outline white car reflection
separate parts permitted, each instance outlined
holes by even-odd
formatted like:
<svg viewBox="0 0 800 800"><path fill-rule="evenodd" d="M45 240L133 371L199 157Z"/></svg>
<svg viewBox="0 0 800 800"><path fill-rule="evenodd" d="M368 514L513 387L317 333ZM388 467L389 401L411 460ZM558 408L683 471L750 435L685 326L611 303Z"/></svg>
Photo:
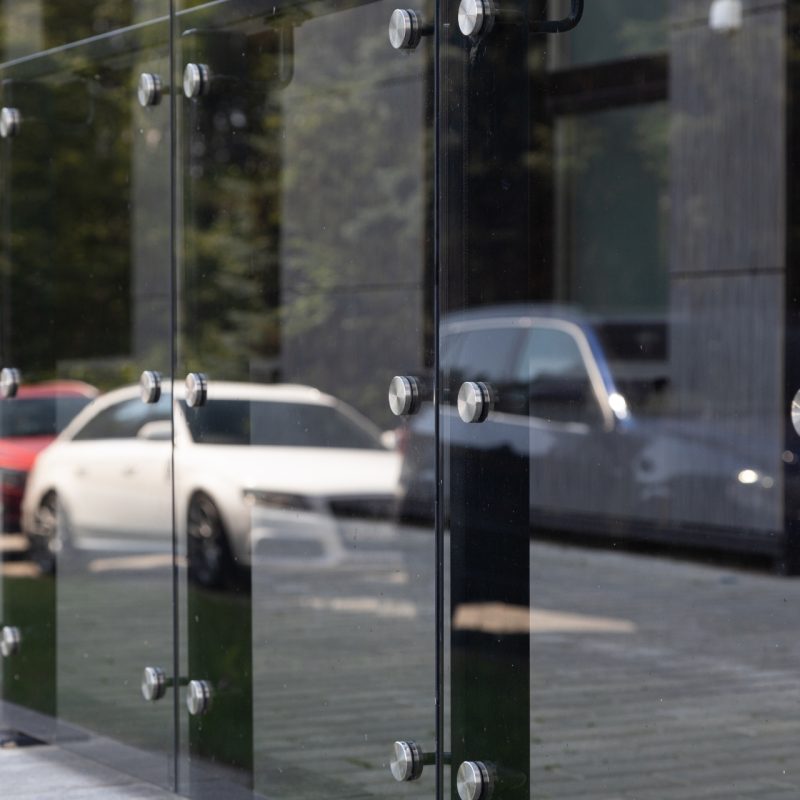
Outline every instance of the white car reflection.
<svg viewBox="0 0 800 800"><path fill-rule="evenodd" d="M190 578L204 585L221 585L235 572L237 565L260 561L278 565L334 565L344 557L337 517L391 517L396 506L401 457L384 446L379 430L350 406L311 387L288 385L256 385L220 382L210 384L207 405L190 409L176 387L176 402L165 392L157 404L142 403L138 387L127 387L103 395L86 408L39 457L31 473L23 501L23 525L33 557L46 572L54 568L56 555L63 547L118 553L169 551L172 537L172 458L174 462L175 517L179 543L185 542Z"/></svg>

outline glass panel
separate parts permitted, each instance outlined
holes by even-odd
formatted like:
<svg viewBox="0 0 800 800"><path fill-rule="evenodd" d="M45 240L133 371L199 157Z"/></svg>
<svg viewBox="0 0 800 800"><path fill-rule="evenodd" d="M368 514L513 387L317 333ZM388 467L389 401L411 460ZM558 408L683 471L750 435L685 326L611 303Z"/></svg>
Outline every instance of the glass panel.
<svg viewBox="0 0 800 800"><path fill-rule="evenodd" d="M6 659L3 700L60 720L55 741L166 787L174 784L174 709L171 695L148 705L139 687L145 666L160 668L168 681L173 675L170 359L171 309L170 163L170 103L165 93L156 104L144 107L136 95L141 73L164 77L162 94L169 75L168 3L161 2L161 21L146 23L144 4L105 4L109 25L139 20L141 26L19 59L2 68L4 120L16 108L19 126L2 140L3 186L3 365L19 368L23 381L16 398L0 401L0 435L5 481L4 531L21 531L22 550L4 563L4 623L22 628L20 650ZM46 34L36 47L86 35L85 25L99 24L101 3L76 15L31 2L26 8L41 15ZM148 405L140 398L139 375L145 369L160 373L163 389L160 403ZM20 730L53 736L52 725L30 716L17 717ZM3 20L11 29L27 23L22 12L8 10ZM58 38L46 33L58 20Z"/></svg>
<svg viewBox="0 0 800 800"><path fill-rule="evenodd" d="M553 60L553 65L562 68L584 66L653 54L666 51L668 47L668 15L670 4L667 0L649 0L645 3L634 0L605 0L601 5L596 2L585 2L584 20L570 35L554 38L547 42L546 46ZM555 18L565 18L570 11L571 0L549 0L550 17ZM705 5L696 12L698 17L707 16L708 10Z"/></svg>
<svg viewBox="0 0 800 800"><path fill-rule="evenodd" d="M209 713L188 718L188 785L192 796L233 796L232 783L261 796L358 797L390 795L398 791L388 767L395 740L414 739L429 753L435 748L433 467L432 358L432 306L430 108L432 97L430 39L408 54L394 51L387 37L391 4L279 4L268 19L235 2L195 11L188 2L178 15L176 82L187 71L186 92L178 108L180 212L178 376L197 371L207 376L207 404L195 407L182 387L176 390L176 513L188 567L181 574L181 616L186 619L185 676L209 682L212 698ZM426 441L406 449L407 423L391 414L386 395L395 374L416 377L429 430ZM412 488L400 485L403 453L425 467ZM432 796L436 772L428 765L419 782L402 790L412 796Z"/></svg>
<svg viewBox="0 0 800 800"><path fill-rule="evenodd" d="M800 726L789 698L797 659L792 642L798 573L796 468L799 438L790 420L790 403L800 384L797 353L796 198L790 171L796 155L797 29L781 5L745 2L742 22L724 35L712 25L739 3L675 2L668 37L663 3L587 3L584 18L574 33L531 37L512 7L484 34L465 40L451 7L442 64L442 131L446 136L442 193L441 409L444 510L450 566L448 687L453 780L463 760L483 761L496 798L691 798L719 796L790 797L799 790L784 743ZM658 37L643 31L659 19Z"/></svg>

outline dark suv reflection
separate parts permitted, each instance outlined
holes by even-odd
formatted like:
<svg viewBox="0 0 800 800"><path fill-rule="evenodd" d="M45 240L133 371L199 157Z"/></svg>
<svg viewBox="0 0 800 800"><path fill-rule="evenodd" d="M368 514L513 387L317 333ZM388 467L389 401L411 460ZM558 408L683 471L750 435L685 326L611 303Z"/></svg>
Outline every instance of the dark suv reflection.
<svg viewBox="0 0 800 800"><path fill-rule="evenodd" d="M517 306L485 308L448 316L441 329L443 403L442 429L446 442L445 458L478 450L507 451L509 468L522 456L530 465L530 519L532 528L642 539L781 555L783 522L781 453L771 444L773 436L739 436L741 427L771 431L770 417L748 420L718 416L711 419L692 411L690 398L676 396L668 353L669 330L663 319L648 317L623 319L593 318L567 308ZM428 404L409 422L401 480L401 514L406 518L427 518L432 507L433 447L420 445L433 439L434 409ZM459 420L455 402L463 381L483 381L491 387L494 407L482 425L469 425Z"/></svg>

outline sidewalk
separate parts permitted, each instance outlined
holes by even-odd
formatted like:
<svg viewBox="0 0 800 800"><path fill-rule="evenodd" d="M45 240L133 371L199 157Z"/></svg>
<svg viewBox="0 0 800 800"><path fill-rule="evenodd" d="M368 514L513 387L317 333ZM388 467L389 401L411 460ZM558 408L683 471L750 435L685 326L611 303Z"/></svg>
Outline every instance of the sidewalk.
<svg viewBox="0 0 800 800"><path fill-rule="evenodd" d="M50 746L33 746L28 747L0 749L0 777L3 800L46 800L50 798L61 798L65 800L168 800L177 796L88 760L59 748Z"/></svg>

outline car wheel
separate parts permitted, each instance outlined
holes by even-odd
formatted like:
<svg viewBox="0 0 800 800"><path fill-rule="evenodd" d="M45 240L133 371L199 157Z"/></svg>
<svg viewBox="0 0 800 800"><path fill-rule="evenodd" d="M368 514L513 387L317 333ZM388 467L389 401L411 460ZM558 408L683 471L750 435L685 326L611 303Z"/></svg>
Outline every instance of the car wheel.
<svg viewBox="0 0 800 800"><path fill-rule="evenodd" d="M34 529L29 535L29 558L38 566L42 573L51 575L55 573L57 555L63 548L67 533L66 518L56 493L52 491L47 493L40 503L34 518Z"/></svg>
<svg viewBox="0 0 800 800"><path fill-rule="evenodd" d="M187 551L189 580L199 585L210 588L224 586L234 575L234 566L228 539L217 507L207 495L198 492L191 500L188 511L187 528Z"/></svg>

